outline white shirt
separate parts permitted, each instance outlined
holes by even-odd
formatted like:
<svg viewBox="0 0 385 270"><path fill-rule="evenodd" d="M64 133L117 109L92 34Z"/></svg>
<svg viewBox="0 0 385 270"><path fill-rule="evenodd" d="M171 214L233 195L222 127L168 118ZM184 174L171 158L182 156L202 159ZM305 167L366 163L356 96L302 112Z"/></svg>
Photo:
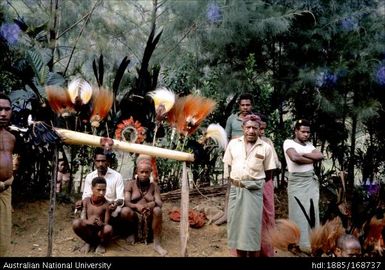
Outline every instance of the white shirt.
<svg viewBox="0 0 385 270"><path fill-rule="evenodd" d="M276 168L271 146L266 143L259 138L257 140L248 153L246 153L246 144L243 135L242 137L234 139L230 141L226 149L223 159L225 166L231 166L230 177L235 180L252 179L258 180L266 178L265 171L272 170Z"/></svg>
<svg viewBox="0 0 385 270"><path fill-rule="evenodd" d="M289 173L290 172L305 172L309 171L314 170L314 168L313 164L299 164L292 161L289 157L287 153L287 149L293 148L298 154L311 153L315 148L310 142L306 142L306 144L304 145L298 143L291 139L286 139L288 140L285 140L283 145L284 153Z"/></svg>
<svg viewBox="0 0 385 270"><path fill-rule="evenodd" d="M109 202L115 201L119 199L124 199L124 185L122 177L120 173L110 168L108 168L105 176L103 177L105 178L107 183L106 188L106 193L105 197ZM91 197L92 195L92 181L96 176L97 178L98 174L97 170L95 170L87 175L85 180L83 193L82 198L83 199L87 197Z"/></svg>

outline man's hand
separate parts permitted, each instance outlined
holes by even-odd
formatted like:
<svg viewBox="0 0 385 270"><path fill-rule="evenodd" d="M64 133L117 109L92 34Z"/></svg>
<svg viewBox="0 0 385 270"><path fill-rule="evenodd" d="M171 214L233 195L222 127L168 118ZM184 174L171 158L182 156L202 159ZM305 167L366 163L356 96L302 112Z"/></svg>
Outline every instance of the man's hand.
<svg viewBox="0 0 385 270"><path fill-rule="evenodd" d="M82 209L83 205L82 201L83 202L82 200L78 200L75 204L75 209L79 209L78 210Z"/></svg>

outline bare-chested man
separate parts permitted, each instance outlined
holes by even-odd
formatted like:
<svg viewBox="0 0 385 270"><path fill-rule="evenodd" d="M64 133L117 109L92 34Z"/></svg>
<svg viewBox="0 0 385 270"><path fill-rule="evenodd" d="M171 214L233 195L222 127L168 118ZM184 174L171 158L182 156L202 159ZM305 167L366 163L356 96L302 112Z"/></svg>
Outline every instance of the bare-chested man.
<svg viewBox="0 0 385 270"><path fill-rule="evenodd" d="M0 92L0 258L8 255L9 246L11 241L12 215L11 197L12 193L11 187L13 180L13 162L12 156L16 140L14 135L9 132L6 128L9 124L11 117L11 100L7 96Z"/></svg>
<svg viewBox="0 0 385 270"><path fill-rule="evenodd" d="M112 234L112 227L109 223L110 219L110 203L105 199L106 187L106 180L102 177L95 177L92 181L92 196L83 199L83 208L81 217L73 221L73 230L81 239L85 241L85 245L81 248L81 252L88 253L92 247L96 247L95 253L105 253L105 246L111 238Z"/></svg>
<svg viewBox="0 0 385 270"><path fill-rule="evenodd" d="M135 229L139 226L138 218L141 217L145 224L152 227L154 239L154 250L162 256L166 255L167 251L160 246L162 218L162 209L161 211L162 204L159 186L154 182L149 181L152 169L150 159L142 158L139 157L137 161L136 178L127 182L125 188L125 205L129 207L124 209L129 211L128 215L130 216L131 224L131 232L126 241L130 244L134 243L135 239ZM147 231L147 228L143 229Z"/></svg>

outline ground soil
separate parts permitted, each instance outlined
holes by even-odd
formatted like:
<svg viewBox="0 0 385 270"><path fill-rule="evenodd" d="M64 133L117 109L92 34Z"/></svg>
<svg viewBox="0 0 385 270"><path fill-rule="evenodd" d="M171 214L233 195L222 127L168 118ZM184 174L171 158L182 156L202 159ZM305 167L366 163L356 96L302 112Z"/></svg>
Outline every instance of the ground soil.
<svg viewBox="0 0 385 270"><path fill-rule="evenodd" d="M14 204L11 256L16 257L43 257L47 256L48 236L48 217L49 201L36 201ZM138 243L134 245L130 245L126 244L125 240L117 238L112 241L104 255L101 255L91 252L85 255L80 253L79 249L83 242L72 232L71 223L74 217L73 209L73 205L68 203L59 203L56 205L52 255L56 257L112 256L159 256L152 248L152 244L147 244ZM226 244L226 225L219 226L212 224L207 221L203 227L198 229L190 228L188 244L187 248L188 256L193 257L226 257L230 255ZM171 221L168 215L170 210L181 207L179 200L165 200L163 208L163 221L162 244L164 248L168 250L168 257L176 257L180 256L181 247L180 243L179 222ZM223 209L224 196L209 197L201 195L198 195L190 198L190 208L201 206ZM286 196L285 192L276 192L276 218L286 217L287 207Z"/></svg>

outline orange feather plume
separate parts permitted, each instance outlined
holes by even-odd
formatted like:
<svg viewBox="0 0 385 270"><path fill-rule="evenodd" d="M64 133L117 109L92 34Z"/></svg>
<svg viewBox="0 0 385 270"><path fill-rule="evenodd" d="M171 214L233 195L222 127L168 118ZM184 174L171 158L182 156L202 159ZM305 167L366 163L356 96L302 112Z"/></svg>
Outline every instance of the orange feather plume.
<svg viewBox="0 0 385 270"><path fill-rule="evenodd" d="M69 95L67 91L61 87L53 85L49 85L51 86L46 86L45 89L47 96L48 102L52 110L57 113L61 116L65 117L70 115L68 114L70 114L75 112L73 104Z"/></svg>
<svg viewBox="0 0 385 270"><path fill-rule="evenodd" d="M188 95L177 99L172 109L167 114L168 118L168 122L176 128L178 132L184 134L185 136L190 135L196 131L196 130L206 117L215 109L216 103L214 100L194 95Z"/></svg>
<svg viewBox="0 0 385 270"><path fill-rule="evenodd" d="M112 92L105 88L101 87L102 88L97 88L93 89L93 101L92 110L90 118L91 125L94 127L98 127L100 123L108 114L113 104L114 97Z"/></svg>
<svg viewBox="0 0 385 270"><path fill-rule="evenodd" d="M364 243L363 244L363 248L367 250L371 248L381 256L383 255L383 252L385 248L384 241L382 234L383 229L384 231L385 225L385 217L382 217L382 219L378 219L375 215L370 220L370 221L367 228L367 232L365 235Z"/></svg>
<svg viewBox="0 0 385 270"><path fill-rule="evenodd" d="M329 254L335 250L336 246L337 240L341 235L345 234L345 230L339 217L337 217L332 220L328 221L323 225L319 227L312 230L310 234L311 249L314 256L320 256L323 254Z"/></svg>
<svg viewBox="0 0 385 270"><path fill-rule="evenodd" d="M284 251L288 251L291 246L298 246L300 239L300 230L298 226L292 221L288 219L277 219L276 224L274 228L268 231L267 238L271 243L274 248Z"/></svg>

